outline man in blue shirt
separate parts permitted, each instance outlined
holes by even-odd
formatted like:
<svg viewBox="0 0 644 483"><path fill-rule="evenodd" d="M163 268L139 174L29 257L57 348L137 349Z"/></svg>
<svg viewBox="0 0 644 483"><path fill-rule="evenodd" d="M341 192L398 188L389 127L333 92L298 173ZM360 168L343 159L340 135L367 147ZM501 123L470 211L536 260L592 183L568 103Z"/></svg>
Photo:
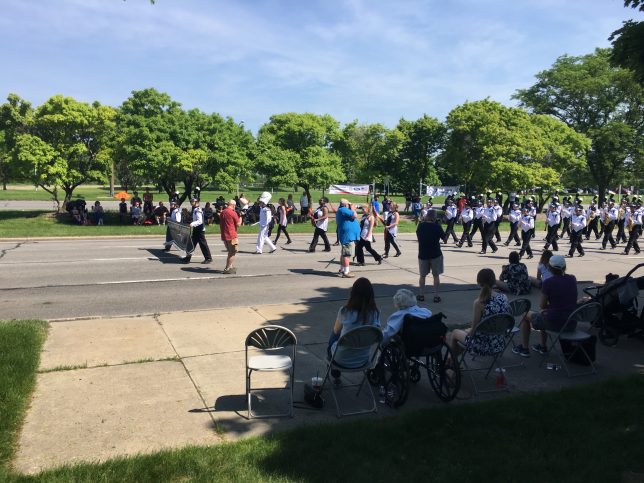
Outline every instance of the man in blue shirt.
<svg viewBox="0 0 644 483"><path fill-rule="evenodd" d="M378 221L380 214L380 209L379 196L375 195L372 201L372 210L374 218L374 226L378 226Z"/></svg>
<svg viewBox="0 0 644 483"><path fill-rule="evenodd" d="M340 207L336 212L336 221L338 228L338 238L341 245L341 268L340 273L343 278L352 278L355 276L349 272L350 260L353 255L354 242L360 239L360 225L357 219L356 213L352 209L351 204L345 199L340 199Z"/></svg>

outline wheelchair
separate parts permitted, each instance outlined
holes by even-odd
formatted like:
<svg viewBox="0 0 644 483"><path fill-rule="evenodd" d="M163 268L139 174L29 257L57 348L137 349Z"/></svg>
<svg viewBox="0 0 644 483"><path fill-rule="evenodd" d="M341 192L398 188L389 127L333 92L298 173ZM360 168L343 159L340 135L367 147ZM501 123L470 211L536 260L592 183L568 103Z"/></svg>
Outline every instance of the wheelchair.
<svg viewBox="0 0 644 483"><path fill-rule="evenodd" d="M454 399L460 390L461 374L457 361L445 339L447 328L441 319L446 318L441 312L427 319L406 315L401 332L392 338L388 344L382 348L378 364L368 374L370 383L384 390L384 401L393 408L399 407L405 403L409 394L410 383L417 384L421 378L421 370L426 370L432 388L441 401L448 402Z"/></svg>

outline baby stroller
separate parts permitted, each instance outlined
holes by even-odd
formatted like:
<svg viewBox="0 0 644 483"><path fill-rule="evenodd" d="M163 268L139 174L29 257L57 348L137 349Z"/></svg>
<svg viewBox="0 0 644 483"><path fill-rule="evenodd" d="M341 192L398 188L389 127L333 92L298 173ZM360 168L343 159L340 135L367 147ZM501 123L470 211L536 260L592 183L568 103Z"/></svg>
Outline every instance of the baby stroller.
<svg viewBox="0 0 644 483"><path fill-rule="evenodd" d="M591 286L584 289L585 293L590 296L593 301L599 302L602 306L602 313L596 324L599 338L605 346L615 346L621 334L644 339L644 310L639 310L638 298L640 292L644 287L644 276L636 277L631 276L640 268L644 267L644 263L637 265L623 277L607 275L607 281L605 285Z"/></svg>
<svg viewBox="0 0 644 483"><path fill-rule="evenodd" d="M445 339L447 328L441 320L446 317L440 312L427 319L406 315L404 319L402 331L393 338L382 350L378 365L368 374L370 383L384 389L385 402L392 407L400 407L406 400L409 393L410 382L415 384L421 380L421 368L426 370L432 389L442 401L449 402L456 396L460 388L461 378L458 363L449 368L449 361L457 361Z"/></svg>

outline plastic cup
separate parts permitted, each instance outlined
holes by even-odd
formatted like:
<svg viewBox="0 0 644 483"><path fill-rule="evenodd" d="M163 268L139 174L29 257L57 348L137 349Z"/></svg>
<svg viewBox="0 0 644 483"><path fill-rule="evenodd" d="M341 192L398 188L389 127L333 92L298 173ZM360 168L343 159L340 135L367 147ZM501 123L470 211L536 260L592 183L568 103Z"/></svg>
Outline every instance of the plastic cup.
<svg viewBox="0 0 644 483"><path fill-rule="evenodd" d="M315 376L317 377L312 377L311 382L311 384L314 390L319 391L321 390L323 381L323 378L319 377Z"/></svg>

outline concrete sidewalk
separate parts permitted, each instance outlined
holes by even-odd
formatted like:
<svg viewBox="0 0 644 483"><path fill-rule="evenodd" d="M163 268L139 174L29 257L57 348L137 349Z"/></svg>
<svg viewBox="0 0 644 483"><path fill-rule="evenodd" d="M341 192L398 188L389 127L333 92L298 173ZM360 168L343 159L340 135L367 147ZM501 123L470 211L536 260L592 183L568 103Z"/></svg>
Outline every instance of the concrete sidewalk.
<svg viewBox="0 0 644 483"><path fill-rule="evenodd" d="M118 456L145 453L188 445L208 445L302 425L337 421L333 401L327 390L325 409L318 411L307 408L302 402L303 383L324 370L324 355L331 326L340 304L322 301L308 304L264 305L192 312L166 313L149 316L65 321L52 323L42 355L35 393L21 435L15 465L17 470L30 473L67 463L83 461L101 461ZM295 397L298 402L293 419L246 420L244 339L251 330L264 324L278 324L290 328L298 336ZM506 366L524 361L525 367L507 368L509 391L470 398L474 401L533 391L556 389L632 372L644 366L643 342L621 338L617 348L607 348L598 343L598 375L569 379L563 370L553 371L538 367L540 359L536 354L529 359L520 359L509 352L504 356ZM441 304L427 304L434 312L443 311L447 316L447 325L458 326L469 320L472 301L476 293L469 285L461 289L445 293ZM412 387L409 401L399 411L380 404L375 417L390 416L417 408L442 405L431 389L425 373L420 383ZM388 296L378 300L384 321L393 310ZM345 404L358 405L365 402L348 395ZM257 384L278 382L274 376L263 379L259 375ZM469 381L464 377L464 394L471 391ZM535 305L539 294L535 289L529 298ZM270 402L259 399L259 409L266 408ZM451 404L462 404L467 400L456 400ZM486 383L494 386L494 378Z"/></svg>

